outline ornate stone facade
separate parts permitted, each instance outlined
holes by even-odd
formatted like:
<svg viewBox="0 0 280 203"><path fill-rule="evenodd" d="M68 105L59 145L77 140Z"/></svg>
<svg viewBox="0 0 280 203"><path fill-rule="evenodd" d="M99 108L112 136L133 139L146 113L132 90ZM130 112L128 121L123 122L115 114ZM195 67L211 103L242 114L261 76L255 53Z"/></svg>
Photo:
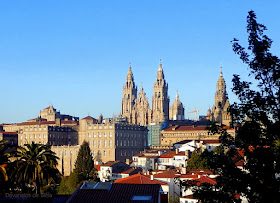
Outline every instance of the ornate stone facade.
<svg viewBox="0 0 280 203"><path fill-rule="evenodd" d="M155 83L153 85L152 109L150 109L148 98L147 98L142 85L137 99L137 88L135 85L133 75L131 70L131 66L129 66L129 69L126 82L123 88L122 111L122 116L127 118L127 121L131 124L147 126L150 123L161 123L167 121L169 118L169 102L170 100L168 94L168 85L165 80L163 71L161 61L160 62Z"/></svg>
<svg viewBox="0 0 280 203"><path fill-rule="evenodd" d="M220 76L217 82L216 88L215 99L215 103L213 107L212 106L212 111L210 108L208 111L207 115L209 120L221 124L229 126L230 124L231 119L230 114L228 111L228 107L230 106L228 96L226 90L226 86L224 78L223 77L222 70L221 68L220 75Z"/></svg>

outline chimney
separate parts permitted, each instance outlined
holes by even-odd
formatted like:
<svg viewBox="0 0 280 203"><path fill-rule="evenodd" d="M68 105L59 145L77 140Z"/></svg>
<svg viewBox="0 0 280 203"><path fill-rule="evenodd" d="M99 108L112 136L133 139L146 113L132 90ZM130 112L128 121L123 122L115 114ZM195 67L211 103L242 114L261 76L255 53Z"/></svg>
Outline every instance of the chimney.
<svg viewBox="0 0 280 203"><path fill-rule="evenodd" d="M155 168L157 171L158 167L158 163L155 163Z"/></svg>
<svg viewBox="0 0 280 203"><path fill-rule="evenodd" d="M191 151L187 150L186 149L185 154L187 160L191 157L189 155L191 154L189 152Z"/></svg>
<svg viewBox="0 0 280 203"><path fill-rule="evenodd" d="M198 175L198 179L201 178L201 175Z"/></svg>
<svg viewBox="0 0 280 203"><path fill-rule="evenodd" d="M181 170L181 172L182 174L186 174L186 167L183 167Z"/></svg>
<svg viewBox="0 0 280 203"><path fill-rule="evenodd" d="M130 165L130 160L128 159L126 159L126 164L129 165Z"/></svg>
<svg viewBox="0 0 280 203"><path fill-rule="evenodd" d="M150 177L150 180L154 180L154 178L152 174Z"/></svg>
<svg viewBox="0 0 280 203"><path fill-rule="evenodd" d="M55 118L55 122L56 126L59 126L60 128L61 124L61 119L59 118Z"/></svg>
<svg viewBox="0 0 280 203"><path fill-rule="evenodd" d="M149 169L147 172L147 175L149 175Z"/></svg>

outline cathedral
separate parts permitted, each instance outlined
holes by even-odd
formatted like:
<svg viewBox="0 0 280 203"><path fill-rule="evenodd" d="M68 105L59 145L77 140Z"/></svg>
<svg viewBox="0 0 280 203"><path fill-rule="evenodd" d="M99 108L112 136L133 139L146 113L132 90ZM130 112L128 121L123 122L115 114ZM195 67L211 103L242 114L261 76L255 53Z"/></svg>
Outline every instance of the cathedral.
<svg viewBox="0 0 280 203"><path fill-rule="evenodd" d="M222 70L221 68L220 75L220 76L217 82L215 96L215 103L211 111L211 109L208 110L207 115L208 119L213 122L218 122L216 123L222 124L228 126L230 125L231 117L229 112L228 111L229 105L230 107L228 96L226 90L226 84L224 79L223 77Z"/></svg>
<svg viewBox="0 0 280 203"><path fill-rule="evenodd" d="M168 94L168 85L165 79L161 61L160 61L158 70L156 80L153 85L152 108L150 108L149 101L144 91L142 83L141 85L140 91L137 96L137 87L135 84L133 75L130 64L125 84L123 87L122 110L121 116L127 119L128 123L136 125L146 126L151 123L162 123L169 120L185 120L184 110L185 110L183 105L179 98L178 92L176 93L175 100L169 109L169 104L170 100ZM207 116L208 120L222 124L229 125L230 121L230 116L227 110L229 106L229 102L226 90L226 85L221 70L219 79L217 83L215 97L215 103L212 109L208 109Z"/></svg>
<svg viewBox="0 0 280 203"><path fill-rule="evenodd" d="M161 61L160 62L159 67L157 73L156 81L153 85L152 110L149 105L149 101L144 91L143 85L141 85L140 91L137 96L137 88L135 84L133 75L130 64L125 85L123 87L122 110L122 116L127 118L127 121L132 124L146 126L150 123L160 123L170 120L168 119L180 120L184 120L184 109L183 104L179 100L178 92L175 101L169 110L169 102L170 100L168 94L168 85L165 79Z"/></svg>

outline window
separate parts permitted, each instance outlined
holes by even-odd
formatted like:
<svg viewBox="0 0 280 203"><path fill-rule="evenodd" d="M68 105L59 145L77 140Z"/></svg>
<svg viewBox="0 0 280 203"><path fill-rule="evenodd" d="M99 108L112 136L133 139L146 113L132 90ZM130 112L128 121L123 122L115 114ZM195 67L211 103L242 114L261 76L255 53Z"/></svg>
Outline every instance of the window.
<svg viewBox="0 0 280 203"><path fill-rule="evenodd" d="M112 146L112 140L109 140L109 146Z"/></svg>
<svg viewBox="0 0 280 203"><path fill-rule="evenodd" d="M117 144L116 144L118 147L118 141L117 139Z"/></svg>
<svg viewBox="0 0 280 203"><path fill-rule="evenodd" d="M91 133L88 133L88 137L91 137Z"/></svg>
<svg viewBox="0 0 280 203"><path fill-rule="evenodd" d="M122 140L120 140L120 146L122 146Z"/></svg>
<svg viewBox="0 0 280 203"><path fill-rule="evenodd" d="M20 136L20 140L22 140L22 136Z"/></svg>
<svg viewBox="0 0 280 203"><path fill-rule="evenodd" d="M39 134L39 138L41 138L41 134Z"/></svg>
<svg viewBox="0 0 280 203"><path fill-rule="evenodd" d="M109 137L112 137L112 132L110 132L109 135Z"/></svg>
<svg viewBox="0 0 280 203"><path fill-rule="evenodd" d="M89 140L88 143L90 147L91 142Z"/></svg>
<svg viewBox="0 0 280 203"><path fill-rule="evenodd" d="M99 143L98 145L100 148L101 144L101 140L99 140Z"/></svg>
<svg viewBox="0 0 280 203"><path fill-rule="evenodd" d="M107 137L107 133L105 131L104 136L105 137Z"/></svg>
<svg viewBox="0 0 280 203"><path fill-rule="evenodd" d="M65 156L67 156L67 151L65 149Z"/></svg>
<svg viewBox="0 0 280 203"><path fill-rule="evenodd" d="M126 140L124 140L124 146L126 146Z"/></svg>
<svg viewBox="0 0 280 203"><path fill-rule="evenodd" d="M32 135L30 135L30 138L32 138Z"/></svg>
<svg viewBox="0 0 280 203"><path fill-rule="evenodd" d="M104 145L106 148L107 144L107 140L104 140Z"/></svg>
<svg viewBox="0 0 280 203"><path fill-rule="evenodd" d="M99 137L101 137L102 136L100 132L99 133Z"/></svg>
<svg viewBox="0 0 280 203"><path fill-rule="evenodd" d="M106 155L106 150L104 150L104 158Z"/></svg>
<svg viewBox="0 0 280 203"><path fill-rule="evenodd" d="M43 138L46 138L46 134L43 134ZM59 137L58 136L58 138L59 138Z"/></svg>
<svg viewBox="0 0 280 203"><path fill-rule="evenodd" d="M96 133L94 133L94 137L96 137Z"/></svg>
<svg viewBox="0 0 280 203"><path fill-rule="evenodd" d="M34 138L36 139L36 134L34 134Z"/></svg>
<svg viewBox="0 0 280 203"><path fill-rule="evenodd" d="M94 147L96 147L96 140L93 141Z"/></svg>

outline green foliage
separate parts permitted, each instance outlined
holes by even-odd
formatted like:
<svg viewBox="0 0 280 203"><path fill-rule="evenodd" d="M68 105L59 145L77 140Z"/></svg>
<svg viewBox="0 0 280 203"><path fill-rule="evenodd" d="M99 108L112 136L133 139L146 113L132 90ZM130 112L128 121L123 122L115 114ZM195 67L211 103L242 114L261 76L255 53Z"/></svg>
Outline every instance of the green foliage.
<svg viewBox="0 0 280 203"><path fill-rule="evenodd" d="M201 149L196 149L192 154L191 158L187 161L187 169L208 169L209 167L207 161L207 155L206 155L208 152L206 149L205 152L201 153L200 150Z"/></svg>
<svg viewBox="0 0 280 203"><path fill-rule="evenodd" d="M94 170L94 163L93 158L88 144L89 143L84 141L79 150L77 158L75 165L75 168L76 172L82 176L83 180L88 180L90 177L91 171Z"/></svg>
<svg viewBox="0 0 280 203"><path fill-rule="evenodd" d="M56 157L54 152L51 150L50 145L36 144L33 142L30 144L25 144L24 147L18 147L18 150L11 153L12 156L16 158L16 159L11 165L13 168L11 175L11 180L15 182L20 186L23 191L26 185L34 186L36 188L36 192L40 194L40 188L45 185L58 183L60 179L60 174L57 168L57 161L58 157Z"/></svg>
<svg viewBox="0 0 280 203"><path fill-rule="evenodd" d="M2 186L4 184L2 183L8 180L8 176L7 173L6 168L8 161L8 154L5 152L7 148L5 144L8 142L4 140L1 140L0 143L0 182Z"/></svg>
<svg viewBox="0 0 280 203"><path fill-rule="evenodd" d="M251 10L247 18L248 45L248 49L251 53L247 53L245 48L238 44L238 40L234 39L232 42L234 52L239 55L241 60L248 65L250 72L250 76L255 78L256 88L252 88L253 82L241 81L240 75L234 75L233 82L233 91L238 97L241 102L231 105L230 110L233 120L232 125L240 127L234 140L226 131L220 130L220 126L213 125L209 128L213 132L217 132L220 134L221 148L215 152L209 154L208 162L211 169L215 170L219 175L216 179L218 185L196 187L194 195L204 202L241 202L234 196L237 194L247 198L249 202L276 202L279 196L280 180L275 178L275 174L280 173L280 96L280 60L269 52L272 42L263 32L267 29L264 25L257 23L255 13ZM237 149L243 149L245 158L243 167L247 171L241 171L234 163L240 156Z"/></svg>
<svg viewBox="0 0 280 203"><path fill-rule="evenodd" d="M73 194L73 193L80 184L81 183L83 179L81 175L75 170L69 175L71 176L67 177L63 177L60 184L58 194L63 195L69 195Z"/></svg>

